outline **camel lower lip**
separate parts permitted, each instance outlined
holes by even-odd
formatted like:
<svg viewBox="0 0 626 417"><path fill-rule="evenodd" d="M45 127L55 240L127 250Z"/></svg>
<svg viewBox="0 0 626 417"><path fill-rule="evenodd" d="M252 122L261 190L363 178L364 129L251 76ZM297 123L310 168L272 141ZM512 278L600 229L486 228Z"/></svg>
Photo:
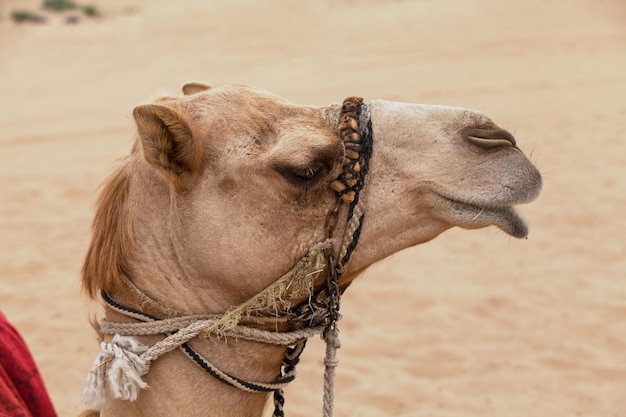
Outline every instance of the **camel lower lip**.
<svg viewBox="0 0 626 417"><path fill-rule="evenodd" d="M495 225L506 233L516 238L525 238L528 234L528 228L525 222L517 212L511 206L493 207L475 205L439 196L441 198L446 201L451 211L452 223L457 226L469 229L475 229Z"/></svg>

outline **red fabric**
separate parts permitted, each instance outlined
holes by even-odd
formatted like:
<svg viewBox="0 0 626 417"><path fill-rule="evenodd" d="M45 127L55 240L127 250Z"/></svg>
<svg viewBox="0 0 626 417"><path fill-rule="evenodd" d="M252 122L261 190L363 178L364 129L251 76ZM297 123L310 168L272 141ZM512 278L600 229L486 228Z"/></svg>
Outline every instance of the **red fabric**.
<svg viewBox="0 0 626 417"><path fill-rule="evenodd" d="M53 417L57 416L46 390L42 379L30 353L25 343L18 333L0 311L0 417Z"/></svg>

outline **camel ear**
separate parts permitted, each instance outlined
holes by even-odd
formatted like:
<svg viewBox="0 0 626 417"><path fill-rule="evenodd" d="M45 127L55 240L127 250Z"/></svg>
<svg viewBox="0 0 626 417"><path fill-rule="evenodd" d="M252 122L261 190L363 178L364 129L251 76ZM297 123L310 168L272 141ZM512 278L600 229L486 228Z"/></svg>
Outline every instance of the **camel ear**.
<svg viewBox="0 0 626 417"><path fill-rule="evenodd" d="M212 87L203 83L197 82L188 82L183 85L182 90L185 96L186 95L190 95L198 93L204 91L208 90Z"/></svg>
<svg viewBox="0 0 626 417"><path fill-rule="evenodd" d="M198 145L194 139L189 125L184 116L175 110L166 106L158 104L149 104L136 107L133 111L143 149L144 156L148 163L169 181L179 188L184 188L189 186L200 170L202 161L202 147Z"/></svg>

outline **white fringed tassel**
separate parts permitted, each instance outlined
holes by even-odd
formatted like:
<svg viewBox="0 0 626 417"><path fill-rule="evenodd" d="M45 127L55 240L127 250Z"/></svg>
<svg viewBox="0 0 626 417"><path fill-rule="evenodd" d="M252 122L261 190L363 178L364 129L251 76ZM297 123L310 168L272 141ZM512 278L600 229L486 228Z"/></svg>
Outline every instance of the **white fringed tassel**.
<svg viewBox="0 0 626 417"><path fill-rule="evenodd" d="M140 344L134 337L115 335L110 343L106 342L101 342L101 351L97 356L90 372L80 401L95 410L101 410L107 399L107 384L113 398L134 401L137 397L139 389L144 389L149 386L140 378L147 373L150 365L140 355L148 350L147 346Z"/></svg>

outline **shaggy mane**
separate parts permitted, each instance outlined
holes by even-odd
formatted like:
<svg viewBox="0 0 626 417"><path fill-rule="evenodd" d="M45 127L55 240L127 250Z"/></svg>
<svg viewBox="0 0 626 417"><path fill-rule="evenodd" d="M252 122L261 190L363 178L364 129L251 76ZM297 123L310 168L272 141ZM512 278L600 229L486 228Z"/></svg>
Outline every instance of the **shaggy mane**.
<svg viewBox="0 0 626 417"><path fill-rule="evenodd" d="M101 191L96 203L96 209L92 227L92 238L82 269L82 282L83 290L93 298L97 297L102 289L111 293L122 287L122 276L128 273L128 262L135 243L132 224L129 211L126 203L129 191L130 177L128 161L124 161L103 183Z"/></svg>

